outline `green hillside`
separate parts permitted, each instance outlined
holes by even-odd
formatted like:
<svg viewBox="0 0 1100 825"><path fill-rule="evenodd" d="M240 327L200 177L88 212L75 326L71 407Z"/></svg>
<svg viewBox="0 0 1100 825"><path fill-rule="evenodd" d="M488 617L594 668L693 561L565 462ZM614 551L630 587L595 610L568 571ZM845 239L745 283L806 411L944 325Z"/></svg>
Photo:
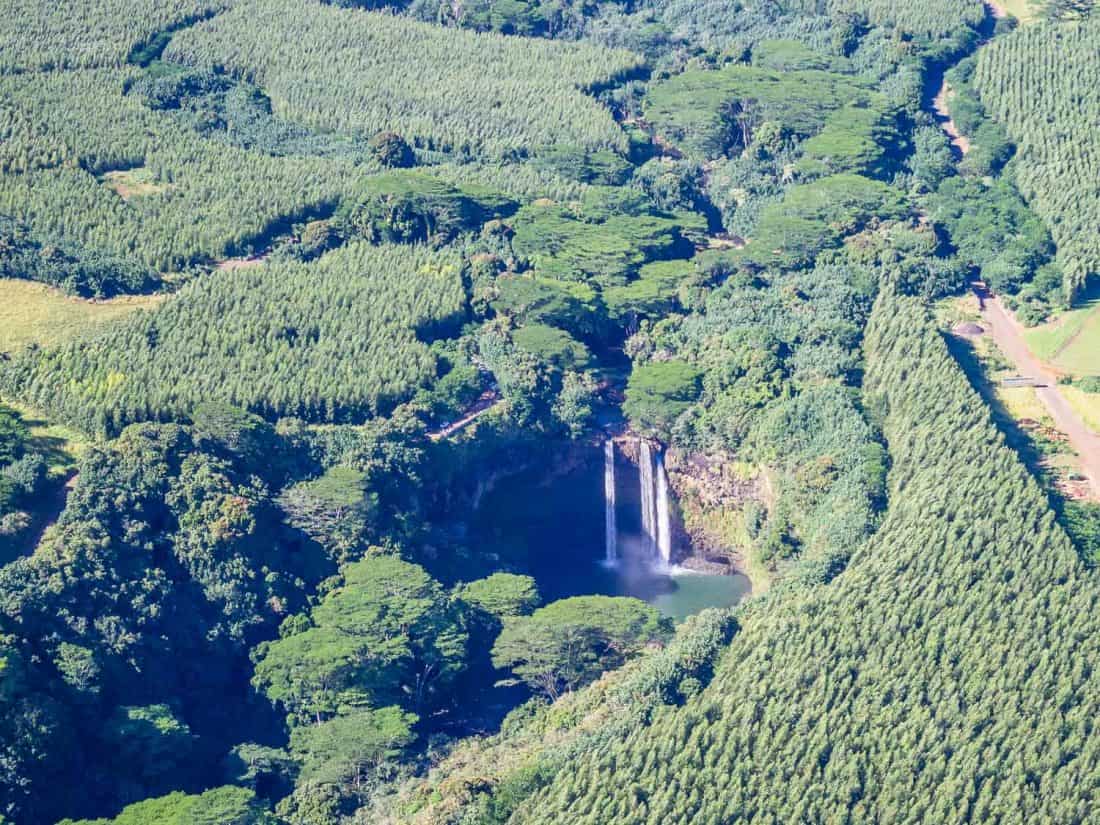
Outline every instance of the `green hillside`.
<svg viewBox="0 0 1100 825"><path fill-rule="evenodd" d="M1088 5L1060 0L1034 10L1026 30L980 0L584 0L217 0L53 3L17 0L0 21L0 482L0 825L787 825L1092 823L1100 760L1094 733L1100 506L1090 277L1094 274L1096 23ZM1047 375L1027 357L1029 344L1073 376Z"/></svg>

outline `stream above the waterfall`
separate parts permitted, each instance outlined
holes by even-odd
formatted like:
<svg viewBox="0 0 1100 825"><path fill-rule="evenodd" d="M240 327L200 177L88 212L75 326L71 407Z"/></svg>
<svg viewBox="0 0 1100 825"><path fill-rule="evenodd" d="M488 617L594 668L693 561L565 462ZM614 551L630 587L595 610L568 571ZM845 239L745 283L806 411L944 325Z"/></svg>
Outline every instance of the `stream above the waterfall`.
<svg viewBox="0 0 1100 825"><path fill-rule="evenodd" d="M750 591L749 579L740 574L700 573L665 564L654 558L652 546L643 529L641 482L638 468L620 457L616 464L615 522L618 541L618 559L609 565L606 550L605 471L603 446L593 446L590 454L571 471L548 479L544 468L534 468L509 477L485 494L470 524L470 537L482 552L494 553L505 567L534 576L544 604L571 596L598 594L641 598L677 621L708 607L727 607L739 603ZM685 549L672 540L671 550L674 561Z"/></svg>

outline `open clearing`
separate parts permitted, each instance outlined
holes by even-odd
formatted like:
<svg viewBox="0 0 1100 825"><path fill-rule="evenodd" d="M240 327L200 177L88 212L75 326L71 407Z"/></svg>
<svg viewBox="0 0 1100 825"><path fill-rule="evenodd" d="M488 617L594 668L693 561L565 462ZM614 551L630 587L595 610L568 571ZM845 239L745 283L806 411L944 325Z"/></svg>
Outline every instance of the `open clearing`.
<svg viewBox="0 0 1100 825"><path fill-rule="evenodd" d="M1090 428L1095 432L1100 433L1100 393L1088 393L1075 386L1063 386L1059 388L1070 405Z"/></svg>
<svg viewBox="0 0 1100 825"><path fill-rule="evenodd" d="M985 331L981 334L960 336L968 341L982 386L979 390L990 405L1000 424L1027 434L1032 447L1040 452L1029 463L1051 473L1053 484L1069 498L1100 500L1100 438L1097 424L1100 417L1100 395L1089 395L1074 387L1058 384L1055 375L1036 359L1023 340L1022 328L999 301L987 298L984 312L980 311L974 294L941 302L936 309L937 321L942 329L951 329L965 323L977 323ZM1037 386L1005 386L1003 379L1014 376L1028 376L1042 382Z"/></svg>
<svg viewBox="0 0 1100 825"><path fill-rule="evenodd" d="M982 323L1002 354L1011 364L1016 375L1029 377L1040 382L1035 386L1035 393L1047 408L1058 430L1067 437L1069 446L1076 452L1081 474L1090 480L1093 496L1100 497L1100 435L1086 423L1076 409L1069 404L1059 384L1057 375L1035 356L1024 337L1025 330L1005 308L1001 300L984 293L984 287L975 287L985 294Z"/></svg>
<svg viewBox="0 0 1100 825"><path fill-rule="evenodd" d="M100 301L92 301L70 297L56 289L39 283L15 279L0 279L0 352L13 352L29 344L52 346L93 330L108 322L121 318L138 309L152 307L162 300L164 296L126 296Z"/></svg>
<svg viewBox="0 0 1100 825"><path fill-rule="evenodd" d="M1010 15L1014 17L1021 23L1031 23L1038 19L1040 12L1038 5L1034 0L1000 0L998 5Z"/></svg>
<svg viewBox="0 0 1100 825"><path fill-rule="evenodd" d="M1038 357L1059 370L1075 375L1100 375L1100 294L1095 294L1076 308L1062 313L1052 321L1026 331L1025 336L1029 349Z"/></svg>
<svg viewBox="0 0 1100 825"><path fill-rule="evenodd" d="M28 450L42 454L49 466L50 474L54 476L66 476L74 469L77 462L89 445L88 437L73 428L50 422L42 412L21 402L5 398L0 398L0 403L17 411L30 429L31 437Z"/></svg>
<svg viewBox="0 0 1100 825"><path fill-rule="evenodd" d="M102 182L125 200L135 197L147 196L166 191L169 187L164 184L159 184L154 181L152 171L142 167L131 169L106 172L102 177Z"/></svg>

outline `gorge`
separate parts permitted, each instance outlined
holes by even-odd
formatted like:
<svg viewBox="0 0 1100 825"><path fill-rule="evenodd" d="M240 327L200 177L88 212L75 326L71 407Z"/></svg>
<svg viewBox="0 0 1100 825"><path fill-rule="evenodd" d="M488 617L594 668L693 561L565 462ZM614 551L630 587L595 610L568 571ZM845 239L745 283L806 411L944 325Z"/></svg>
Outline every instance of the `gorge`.
<svg viewBox="0 0 1100 825"><path fill-rule="evenodd" d="M592 594L634 596L653 604L677 620L705 608L738 604L750 591L749 580L738 572L727 573L701 572L679 565L693 554L690 540L680 523L662 446L634 435L620 435L596 445L582 446L570 472L548 477L544 467L530 466L484 494L470 522L471 537L476 545L498 555L507 564L531 573L545 600Z"/></svg>

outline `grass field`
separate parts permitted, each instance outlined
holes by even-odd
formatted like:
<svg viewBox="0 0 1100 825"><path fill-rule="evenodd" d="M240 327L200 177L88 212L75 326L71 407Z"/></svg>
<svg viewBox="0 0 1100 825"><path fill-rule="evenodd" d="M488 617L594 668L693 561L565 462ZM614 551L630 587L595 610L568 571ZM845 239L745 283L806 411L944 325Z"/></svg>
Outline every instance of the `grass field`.
<svg viewBox="0 0 1100 825"><path fill-rule="evenodd" d="M1074 375L1100 375L1100 295L1093 289L1093 295L1076 308L1062 313L1052 321L1029 330L1025 335L1029 347L1037 356L1058 369Z"/></svg>
<svg viewBox="0 0 1100 825"><path fill-rule="evenodd" d="M141 167L135 169L107 172L102 177L103 182L125 200L132 198L156 194L166 191L170 187L165 184L159 184L154 181L152 171Z"/></svg>
<svg viewBox="0 0 1100 825"><path fill-rule="evenodd" d="M41 453L49 465L51 475L67 476L74 467L89 445L88 437L74 429L62 425L49 422L39 410L17 401L0 397L0 403L18 411L31 430L30 451Z"/></svg>
<svg viewBox="0 0 1100 825"><path fill-rule="evenodd" d="M70 297L55 289L39 283L14 279L0 279L0 352L12 352L32 343L44 346L51 346L93 330L105 323L125 316L140 308L154 306L163 296L129 296L94 302Z"/></svg>
<svg viewBox="0 0 1100 825"><path fill-rule="evenodd" d="M1003 7L1007 12L1022 23L1029 23L1035 21L1039 16L1041 12L1040 3L1036 0L1000 0L999 5Z"/></svg>
<svg viewBox="0 0 1100 825"><path fill-rule="evenodd" d="M1084 421L1086 425L1096 433L1100 434L1100 394L1094 393L1087 393L1074 386L1062 386L1061 391L1067 401Z"/></svg>

